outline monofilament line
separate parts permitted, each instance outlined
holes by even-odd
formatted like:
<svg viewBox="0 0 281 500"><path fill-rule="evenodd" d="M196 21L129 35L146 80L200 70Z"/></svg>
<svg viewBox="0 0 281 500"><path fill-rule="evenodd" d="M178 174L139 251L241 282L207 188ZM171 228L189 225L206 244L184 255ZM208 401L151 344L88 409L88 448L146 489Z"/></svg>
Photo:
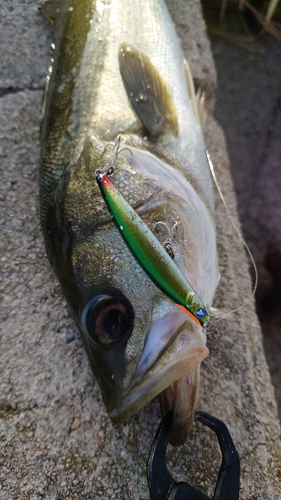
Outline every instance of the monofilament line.
<svg viewBox="0 0 281 500"><path fill-rule="evenodd" d="M224 196L218 182L213 165L210 154L206 149L206 154L210 170L215 184L228 216L233 227L236 233L239 237L244 245L251 261L254 271L254 275L255 277L253 290L249 299L235 309L230 311L226 313L221 316L221 312L216 310L216 308L210 308L210 311L219 316L220 320L244 307L247 304L252 301L256 292L258 281L258 274L256 265L254 259L250 250L240 231L235 223L226 203Z"/></svg>

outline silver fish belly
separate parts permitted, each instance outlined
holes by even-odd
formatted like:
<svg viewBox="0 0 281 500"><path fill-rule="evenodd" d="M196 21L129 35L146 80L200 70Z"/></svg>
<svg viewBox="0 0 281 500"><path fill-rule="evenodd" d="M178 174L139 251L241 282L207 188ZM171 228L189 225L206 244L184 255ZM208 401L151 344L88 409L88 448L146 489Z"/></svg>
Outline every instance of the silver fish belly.
<svg viewBox="0 0 281 500"><path fill-rule="evenodd" d="M162 244L170 240L175 264L205 303L211 305L218 279L212 183L188 67L167 8L163 0L98 0L94 3L88 0L62 2L57 22L57 39L54 63L46 98L41 138L40 196L42 225L49 258L61 284L70 309L78 327L110 416L115 423L122 423L159 393L163 413L173 406L174 418L170 439L173 444L180 444L185 440L193 417L198 391L200 362L207 356L206 338L201 326L185 314L155 284L130 251L111 218L96 181L96 170L107 171L113 155L113 146L106 146L121 135L121 145L129 149L117 155L112 178L118 189Z"/></svg>

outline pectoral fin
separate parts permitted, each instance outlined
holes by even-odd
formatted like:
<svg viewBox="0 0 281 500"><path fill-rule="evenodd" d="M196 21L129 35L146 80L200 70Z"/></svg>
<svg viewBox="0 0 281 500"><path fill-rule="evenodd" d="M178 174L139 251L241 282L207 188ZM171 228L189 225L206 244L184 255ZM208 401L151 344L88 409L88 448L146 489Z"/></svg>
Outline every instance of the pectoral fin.
<svg viewBox="0 0 281 500"><path fill-rule="evenodd" d="M119 59L120 70L124 85L129 99L134 110L143 124L150 138L157 138L163 135L168 134L178 135L178 126L176 112L171 96L166 83L157 70L146 55L128 43L123 43L120 48Z"/></svg>

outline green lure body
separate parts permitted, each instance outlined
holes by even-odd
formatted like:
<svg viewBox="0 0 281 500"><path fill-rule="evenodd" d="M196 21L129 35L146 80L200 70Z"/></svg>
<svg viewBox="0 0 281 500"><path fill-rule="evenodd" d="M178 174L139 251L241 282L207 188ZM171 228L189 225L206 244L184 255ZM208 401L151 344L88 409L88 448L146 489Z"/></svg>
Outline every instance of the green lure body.
<svg viewBox="0 0 281 500"><path fill-rule="evenodd" d="M112 214L115 223L126 244L144 270L158 287L172 300L198 323L203 325L209 320L209 313L204 304L195 291L182 274L174 262L154 235L128 202L124 198L106 174L100 172L97 176L97 181L104 199L109 210Z"/></svg>

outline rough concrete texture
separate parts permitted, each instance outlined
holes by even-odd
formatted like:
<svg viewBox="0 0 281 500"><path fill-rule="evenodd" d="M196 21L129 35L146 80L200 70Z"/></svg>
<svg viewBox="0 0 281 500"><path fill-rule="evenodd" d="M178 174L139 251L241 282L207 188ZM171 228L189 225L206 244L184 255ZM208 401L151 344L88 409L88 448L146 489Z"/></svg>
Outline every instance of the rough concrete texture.
<svg viewBox="0 0 281 500"><path fill-rule="evenodd" d="M247 238L257 246L260 241L260 249L266 245L266 240L271 242L281 250L281 237L279 229L281 210L280 200L281 186L280 168L281 146L280 138L281 128L280 97L281 85L281 45L273 38L267 35L248 46L248 50L244 50L236 46L219 39L213 39L212 46L218 73L218 87L216 93L216 116L220 124L224 127L238 201L238 206L242 224Z"/></svg>
<svg viewBox="0 0 281 500"><path fill-rule="evenodd" d="M281 234L279 229L281 214L281 93L281 43L266 34L245 46L244 50L221 39L212 38L212 49L217 69L218 81L216 96L215 116L225 132L239 211L243 232L257 263L259 274L259 283L256 295L258 313L262 328L264 346L279 409L279 416L281 420L281 307Z"/></svg>
<svg viewBox="0 0 281 500"><path fill-rule="evenodd" d="M150 403L126 424L118 428L113 427L104 409L97 385L93 379L87 358L57 282L46 258L38 215L38 172L40 107L42 96L42 76L49 64L51 31L37 10L38 3L13 0L2 5L1 52L5 66L1 66L0 77L4 90L0 101L1 173L1 273L0 396L0 496L2 500L31 499L149 499L145 469L150 444L160 418L158 401ZM253 305L249 305L221 323L216 333L209 337L210 357L203 363L201 391L198 407L224 420L229 428L241 457L241 499L279 499L281 465L278 421L275 401L263 350L260 331ZM196 423L188 441L183 447L168 450L168 461L175 478L187 480L210 496L213 490L220 462L220 455L213 433ZM227 309L236 307L251 293L251 286L246 258L221 203L217 199L218 246L222 278L214 305ZM210 49L200 11L200 1L192 0L185 5L179 29L184 25L184 46L193 70L209 93L214 88L214 73ZM209 116L206 141L219 176L221 187L226 196L231 213L236 217L236 207L223 134L213 119ZM202 71L202 59L210 71ZM26 68L25 54L31 54L27 61L28 72ZM7 94L6 86L12 87Z"/></svg>

